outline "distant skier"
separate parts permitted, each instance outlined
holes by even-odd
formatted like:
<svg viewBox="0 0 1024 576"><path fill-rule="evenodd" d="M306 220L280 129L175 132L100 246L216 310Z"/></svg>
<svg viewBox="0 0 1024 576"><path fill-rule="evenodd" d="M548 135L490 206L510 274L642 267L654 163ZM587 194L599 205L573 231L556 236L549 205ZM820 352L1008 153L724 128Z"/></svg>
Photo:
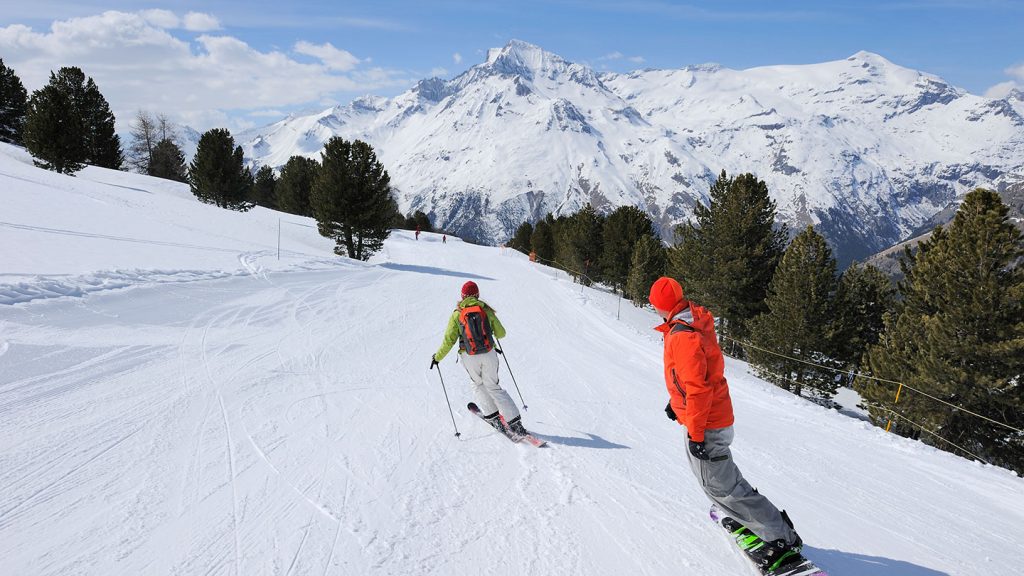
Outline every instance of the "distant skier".
<svg viewBox="0 0 1024 576"><path fill-rule="evenodd" d="M446 235L443 235L442 238L442 243L445 244L446 242Z"/></svg>
<svg viewBox="0 0 1024 576"><path fill-rule="evenodd" d="M463 366L470 376L476 403L487 422L501 432L504 427L500 417L504 417L509 430L521 437L529 434L522 425L519 411L508 393L499 386L498 370L499 366L495 343L496 339L503 338L506 332L493 309L479 298L479 289L475 282L468 281L462 287L461 300L450 317L441 346L432 356L430 366L431 370L444 358L457 340Z"/></svg>
<svg viewBox="0 0 1024 576"><path fill-rule="evenodd" d="M664 334L664 371L670 399L665 411L668 417L686 427L688 442L688 457L692 470L709 499L726 513L767 544L747 553L756 561L768 566L800 552L802 542L785 512L781 512L766 498L750 486L734 463L729 447L734 437L734 418L728 385L724 375L724 361L714 329L714 318L709 311L688 301L684 296L681 285L675 279L660 277L650 288L649 301L665 322L655 328Z"/></svg>
<svg viewBox="0 0 1024 576"><path fill-rule="evenodd" d="M421 232L421 228L420 225L417 225L415 231L415 238L417 241L419 237Z"/></svg>

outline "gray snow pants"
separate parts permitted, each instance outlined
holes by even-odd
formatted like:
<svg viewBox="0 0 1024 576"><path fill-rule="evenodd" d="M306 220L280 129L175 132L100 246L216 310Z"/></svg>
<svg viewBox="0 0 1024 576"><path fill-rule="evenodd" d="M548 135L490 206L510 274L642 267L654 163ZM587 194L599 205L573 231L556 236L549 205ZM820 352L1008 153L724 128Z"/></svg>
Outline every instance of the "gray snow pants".
<svg viewBox="0 0 1024 576"><path fill-rule="evenodd" d="M463 365L471 379L475 402L484 415L490 415L497 411L509 422L520 414L514 402L505 390L499 386L498 370L499 366L498 357L496 351L492 350L486 353L473 355L467 353L459 354Z"/></svg>
<svg viewBox="0 0 1024 576"><path fill-rule="evenodd" d="M772 541L782 539L791 544L796 540L797 534L784 521L779 510L765 497L754 490L744 478L735 464L729 447L734 437L734 428L730 426L725 428L705 430L705 449L711 459L706 461L695 458L687 449L687 455L692 469L708 498L728 515L741 523L764 541Z"/></svg>

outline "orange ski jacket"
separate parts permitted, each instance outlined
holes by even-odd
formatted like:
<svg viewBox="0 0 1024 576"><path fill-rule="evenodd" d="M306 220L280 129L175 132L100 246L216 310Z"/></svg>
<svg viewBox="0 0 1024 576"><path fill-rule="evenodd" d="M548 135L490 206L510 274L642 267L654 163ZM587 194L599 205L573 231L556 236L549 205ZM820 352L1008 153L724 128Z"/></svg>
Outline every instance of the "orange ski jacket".
<svg viewBox="0 0 1024 576"><path fill-rule="evenodd" d="M656 327L664 335L664 364L666 384L670 397L670 403L679 423L685 426L691 439L696 442L704 441L704 430L730 427L735 421L727 382L724 376L724 360L714 329L714 318L710 312L704 308L691 303L689 307L673 316L670 320Z"/></svg>

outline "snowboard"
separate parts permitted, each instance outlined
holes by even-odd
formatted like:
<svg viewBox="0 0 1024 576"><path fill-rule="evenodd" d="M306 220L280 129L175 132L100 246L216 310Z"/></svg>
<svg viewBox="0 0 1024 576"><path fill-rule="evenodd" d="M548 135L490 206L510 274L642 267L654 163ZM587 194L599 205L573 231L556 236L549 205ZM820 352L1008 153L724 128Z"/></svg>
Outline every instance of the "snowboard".
<svg viewBox="0 0 1024 576"><path fill-rule="evenodd" d="M758 571L762 576L828 576L826 572L819 568L806 558L799 554L790 557L784 560L782 564L773 569L769 566L761 566L746 552L750 547L750 539L756 540L756 536L752 536L748 530L745 535L738 535L723 524L723 520L729 520L735 522L716 506L712 506L710 512L710 518L732 538L737 547Z"/></svg>
<svg viewBox="0 0 1024 576"><path fill-rule="evenodd" d="M520 443L525 442L539 448L547 445L546 441L537 438L531 434L523 436L516 434L510 430L503 416L499 416L502 427L498 431L514 443ZM486 421L483 414L475 403L471 402L467 404L467 409L490 425L490 422Z"/></svg>

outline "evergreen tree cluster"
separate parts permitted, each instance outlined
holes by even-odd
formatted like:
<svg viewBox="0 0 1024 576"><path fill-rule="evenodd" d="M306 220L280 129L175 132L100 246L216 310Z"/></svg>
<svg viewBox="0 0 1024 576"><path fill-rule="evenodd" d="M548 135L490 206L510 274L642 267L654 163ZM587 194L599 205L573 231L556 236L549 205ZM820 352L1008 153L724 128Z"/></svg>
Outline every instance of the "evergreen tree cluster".
<svg viewBox="0 0 1024 576"><path fill-rule="evenodd" d="M994 191L978 189L968 194L948 228L937 227L915 253L906 250L901 265L905 275L898 288L902 297L892 313L885 318L881 338L870 346L863 364L873 377L905 383L897 403L893 384L864 377L856 378L855 388L867 402L872 419L879 425L891 424L893 431L939 447L1024 472L1024 410L1024 267L1024 237L1008 218L1008 208Z"/></svg>
<svg viewBox="0 0 1024 576"><path fill-rule="evenodd" d="M35 164L41 167L63 173L72 174L88 164L113 169L120 169L124 159L119 137L115 132L115 118L94 80L77 67L62 67L55 73L51 72L49 82L43 87L33 92L27 103L25 119L21 137L26 149L33 155ZM11 79L4 84L15 84Z"/></svg>
<svg viewBox="0 0 1024 576"><path fill-rule="evenodd" d="M406 230L415 230L419 228L421 232L433 232L435 231L427 214L419 210L417 210L411 215L402 218L398 225L400 227Z"/></svg>
<svg viewBox="0 0 1024 576"><path fill-rule="evenodd" d="M653 223L645 212L634 206L619 207L605 217L588 204L573 214L556 217L550 214L534 224L525 222L518 227L508 246L527 254L533 252L539 261L567 271L578 281L586 285L601 283L626 296L639 305L645 302L650 284L665 272L665 248L656 234Z"/></svg>

